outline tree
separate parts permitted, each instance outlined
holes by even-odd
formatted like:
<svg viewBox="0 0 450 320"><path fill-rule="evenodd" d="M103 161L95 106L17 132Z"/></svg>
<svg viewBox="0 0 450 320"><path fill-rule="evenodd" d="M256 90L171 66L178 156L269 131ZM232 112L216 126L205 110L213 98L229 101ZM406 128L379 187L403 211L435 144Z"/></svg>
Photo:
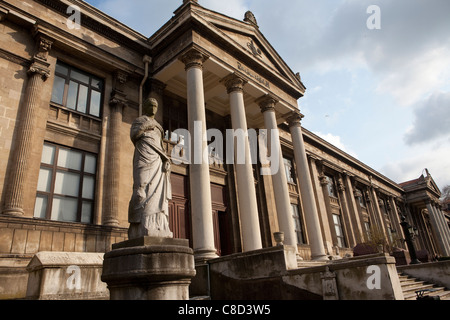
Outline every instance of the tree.
<svg viewBox="0 0 450 320"><path fill-rule="evenodd" d="M447 200L450 200L450 185L447 185L443 188L442 193L442 198L445 200L443 201Z"/></svg>

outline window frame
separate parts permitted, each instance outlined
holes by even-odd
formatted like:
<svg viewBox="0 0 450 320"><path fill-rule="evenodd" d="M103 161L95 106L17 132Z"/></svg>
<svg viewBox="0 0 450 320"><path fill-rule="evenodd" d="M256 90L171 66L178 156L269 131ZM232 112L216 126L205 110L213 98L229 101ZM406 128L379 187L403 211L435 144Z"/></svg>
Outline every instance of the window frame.
<svg viewBox="0 0 450 320"><path fill-rule="evenodd" d="M292 216L294 223L294 230L296 234L297 240L297 244L302 245L307 244L301 217L300 209L298 205L293 203L291 204Z"/></svg>
<svg viewBox="0 0 450 320"><path fill-rule="evenodd" d="M333 224L335 228L335 231L337 239L337 244L339 248L345 248L348 246L347 245L343 228L341 216L340 214L336 214L334 213L332 214L333 218ZM335 218L336 216L337 220L336 222ZM338 234L338 230L341 235Z"/></svg>
<svg viewBox="0 0 450 320"><path fill-rule="evenodd" d="M367 207L367 205L364 193L362 189L358 187L356 187L356 189L359 194L359 196L357 198L359 204L361 208L366 209Z"/></svg>
<svg viewBox="0 0 450 320"><path fill-rule="evenodd" d="M51 103L65 108L70 111L100 119L102 116L103 110L105 82L103 78L97 76L91 73L87 72L58 60L55 70L55 80L53 85ZM62 103L53 100L54 91L57 84L56 80L58 76L64 80L64 88L62 98ZM77 83L77 93L75 101L75 109L68 106L69 93L71 82ZM82 85L87 87L87 91L85 111L79 110L80 86ZM93 113L91 109L92 97L92 92L96 92L100 94L100 99L98 107L98 115ZM81 80L72 77L73 71L89 78L88 83L86 83ZM58 71L58 66L62 67L67 69L67 75ZM99 88L93 85L93 80L98 80L100 83Z"/></svg>
<svg viewBox="0 0 450 320"><path fill-rule="evenodd" d="M291 184L296 184L295 178L294 175L294 167L293 163L294 163L292 159L283 157L283 161L285 173L286 174L287 182Z"/></svg>
<svg viewBox="0 0 450 320"><path fill-rule="evenodd" d="M327 187L328 195L333 198L338 199L336 184L334 176L327 173L326 172L325 177L327 181Z"/></svg>
<svg viewBox="0 0 450 320"><path fill-rule="evenodd" d="M96 199L96 190L98 166L98 155L90 152L45 141L44 146L49 146L54 147L53 164L42 163L42 158L39 169L39 173L43 169L51 170L50 183L49 191L44 191L36 190L36 200L40 197L46 197L47 201L45 212L45 217L36 217L36 210L37 200L35 203L34 218L54 221L78 223L89 224L93 224ZM52 219L52 215L54 200L55 198L76 200L77 204L76 219L75 221L68 220ZM68 173L77 174L79 177L78 196L74 196L61 194L55 192L57 173ZM58 162L61 150L75 151L81 154L80 169L79 170L58 166ZM92 199L85 198L83 193L84 181L87 178L93 178L93 192ZM86 156L91 156L95 157L95 173L86 172ZM83 203L90 203L91 206L89 222L83 222Z"/></svg>

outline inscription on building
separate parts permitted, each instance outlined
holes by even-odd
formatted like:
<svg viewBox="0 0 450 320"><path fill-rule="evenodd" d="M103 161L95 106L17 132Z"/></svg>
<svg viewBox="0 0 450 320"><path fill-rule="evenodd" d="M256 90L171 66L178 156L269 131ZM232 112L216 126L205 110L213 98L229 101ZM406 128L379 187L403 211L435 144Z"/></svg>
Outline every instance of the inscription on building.
<svg viewBox="0 0 450 320"><path fill-rule="evenodd" d="M253 79L267 88L270 89L270 85L269 81L265 79L257 74L253 74L252 71L244 66L239 62L237 62L238 68L239 70L243 72L252 79Z"/></svg>

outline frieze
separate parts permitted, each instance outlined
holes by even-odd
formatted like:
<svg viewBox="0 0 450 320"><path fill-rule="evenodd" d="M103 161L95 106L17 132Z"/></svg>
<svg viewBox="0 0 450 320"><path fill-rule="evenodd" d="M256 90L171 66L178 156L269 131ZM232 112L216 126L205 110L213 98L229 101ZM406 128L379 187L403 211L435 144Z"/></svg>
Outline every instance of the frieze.
<svg viewBox="0 0 450 320"><path fill-rule="evenodd" d="M247 75L247 76L261 84L267 88L270 89L270 85L269 81L265 79L257 74L253 74L250 69L249 69L244 66L239 62L237 62L238 68L241 71Z"/></svg>

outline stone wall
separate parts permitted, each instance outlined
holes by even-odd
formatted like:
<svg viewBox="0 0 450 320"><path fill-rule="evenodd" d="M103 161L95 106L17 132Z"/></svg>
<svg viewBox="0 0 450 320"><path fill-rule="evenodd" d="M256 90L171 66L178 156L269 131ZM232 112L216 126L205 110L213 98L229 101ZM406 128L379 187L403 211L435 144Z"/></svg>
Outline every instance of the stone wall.
<svg viewBox="0 0 450 320"><path fill-rule="evenodd" d="M398 271L410 276L414 277L423 281L427 281L450 289L450 261L439 261L441 262L425 263L405 266L397 267Z"/></svg>
<svg viewBox="0 0 450 320"><path fill-rule="evenodd" d="M88 225L73 223L50 221L45 221L27 218L0 216L0 299L25 299L29 274L26 267L35 254L42 251L65 251L69 253L81 252L90 253L103 253L111 250L112 244L123 241L127 239L127 229Z"/></svg>
<svg viewBox="0 0 450 320"><path fill-rule="evenodd" d="M322 262L301 262L298 268L295 254L292 248L285 246L281 246L219 258L209 261L210 287L211 299L265 300L397 300L404 299L395 265L395 259L386 255L375 255Z"/></svg>

